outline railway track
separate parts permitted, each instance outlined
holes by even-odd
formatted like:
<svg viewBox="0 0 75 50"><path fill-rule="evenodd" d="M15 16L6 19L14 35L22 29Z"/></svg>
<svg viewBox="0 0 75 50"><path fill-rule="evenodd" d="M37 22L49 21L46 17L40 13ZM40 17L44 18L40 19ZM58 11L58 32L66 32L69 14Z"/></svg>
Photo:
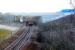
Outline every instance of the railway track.
<svg viewBox="0 0 75 50"><path fill-rule="evenodd" d="M17 39L12 43L3 50L21 50L27 43L28 42L31 40L31 37L34 31L35 31L35 27L27 27L25 32L24 30L23 33L17 38L19 39ZM36 28L36 30L37 30L37 29Z"/></svg>

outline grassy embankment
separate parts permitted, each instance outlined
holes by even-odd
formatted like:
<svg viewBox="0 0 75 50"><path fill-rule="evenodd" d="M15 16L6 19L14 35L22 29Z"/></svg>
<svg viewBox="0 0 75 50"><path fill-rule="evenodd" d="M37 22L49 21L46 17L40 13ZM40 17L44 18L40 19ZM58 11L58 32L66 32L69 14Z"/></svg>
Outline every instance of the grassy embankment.
<svg viewBox="0 0 75 50"><path fill-rule="evenodd" d="M11 35L11 31L6 29L0 29L0 42L1 42L6 39Z"/></svg>

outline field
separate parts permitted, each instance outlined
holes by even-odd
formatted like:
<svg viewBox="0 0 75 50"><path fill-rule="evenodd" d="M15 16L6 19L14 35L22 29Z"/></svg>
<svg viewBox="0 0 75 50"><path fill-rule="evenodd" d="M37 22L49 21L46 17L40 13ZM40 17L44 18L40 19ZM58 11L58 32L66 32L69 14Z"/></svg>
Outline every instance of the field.
<svg viewBox="0 0 75 50"><path fill-rule="evenodd" d="M6 39L11 35L11 31L9 30L4 29L0 29L0 42L1 42Z"/></svg>

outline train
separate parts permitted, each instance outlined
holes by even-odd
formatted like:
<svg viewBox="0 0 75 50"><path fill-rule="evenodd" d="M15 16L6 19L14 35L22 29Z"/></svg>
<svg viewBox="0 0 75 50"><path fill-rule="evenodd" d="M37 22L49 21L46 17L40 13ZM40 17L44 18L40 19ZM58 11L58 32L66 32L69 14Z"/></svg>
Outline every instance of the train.
<svg viewBox="0 0 75 50"><path fill-rule="evenodd" d="M40 24L41 22L41 16L30 16L25 18L25 22L26 26L34 26L32 25L36 26Z"/></svg>

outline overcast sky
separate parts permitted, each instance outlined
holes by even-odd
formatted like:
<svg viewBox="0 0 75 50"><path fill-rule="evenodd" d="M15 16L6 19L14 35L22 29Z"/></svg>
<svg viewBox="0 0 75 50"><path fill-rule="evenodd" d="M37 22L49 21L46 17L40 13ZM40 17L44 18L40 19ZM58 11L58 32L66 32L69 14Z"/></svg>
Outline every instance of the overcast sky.
<svg viewBox="0 0 75 50"><path fill-rule="evenodd" d="M67 8L65 9L70 8L71 8L70 3L69 5L69 0L0 0L0 12L5 12L3 13L8 12L23 12L27 13L36 12L54 12Z"/></svg>

